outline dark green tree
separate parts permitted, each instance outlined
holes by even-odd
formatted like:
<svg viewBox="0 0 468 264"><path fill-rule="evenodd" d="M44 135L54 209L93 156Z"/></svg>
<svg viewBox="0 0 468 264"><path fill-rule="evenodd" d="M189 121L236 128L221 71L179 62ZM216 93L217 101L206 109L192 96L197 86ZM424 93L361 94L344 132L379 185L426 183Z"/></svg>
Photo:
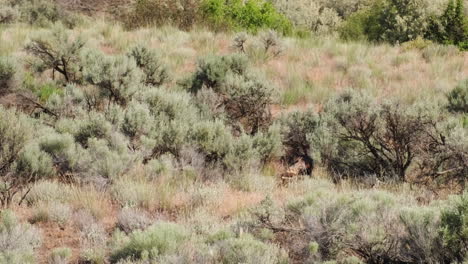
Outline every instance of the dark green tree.
<svg viewBox="0 0 468 264"><path fill-rule="evenodd" d="M431 18L430 26L426 37L434 40L440 43L456 45L463 49L468 49L468 20L464 14L464 0L450 0L448 4L446 9L443 14L440 18Z"/></svg>

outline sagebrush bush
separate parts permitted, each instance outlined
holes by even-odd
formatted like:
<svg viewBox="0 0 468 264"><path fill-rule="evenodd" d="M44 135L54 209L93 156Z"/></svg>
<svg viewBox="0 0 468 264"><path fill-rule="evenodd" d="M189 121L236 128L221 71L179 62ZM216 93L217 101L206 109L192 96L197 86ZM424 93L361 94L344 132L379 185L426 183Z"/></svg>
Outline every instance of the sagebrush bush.
<svg viewBox="0 0 468 264"><path fill-rule="evenodd" d="M40 181L34 184L26 198L27 203L33 205L44 203L59 202L66 203L70 198L71 190L69 186L65 184L54 181L47 180L45 181Z"/></svg>
<svg viewBox="0 0 468 264"><path fill-rule="evenodd" d="M307 174L311 175L314 164L313 160L315 159L314 154L318 150L310 149L318 146L311 145L312 138L317 129L319 129L320 123L318 115L310 111L304 112L293 112L281 118L281 126L282 142L285 149L285 159L287 163L292 164L296 162L299 157L304 161L308 163L309 168Z"/></svg>
<svg viewBox="0 0 468 264"><path fill-rule="evenodd" d="M465 128L461 127L458 120L452 121L449 120L444 122L440 122L438 130L439 133L429 137L425 144L421 144L419 156L416 162L417 168L414 172L418 182L430 184L432 181L435 186L448 185L457 186L463 189L466 184L466 178L465 176L468 171L468 145L466 140L467 132Z"/></svg>
<svg viewBox="0 0 468 264"><path fill-rule="evenodd" d="M274 124L268 128L268 131L262 132L257 133L253 138L252 146L258 154L260 159L264 163L274 160L283 154L281 135L281 126Z"/></svg>
<svg viewBox="0 0 468 264"><path fill-rule="evenodd" d="M121 230L127 234L129 234L137 230L144 230L151 224L151 220L147 214L143 211L137 209L129 208L123 208L119 214L117 218L117 227Z"/></svg>
<svg viewBox="0 0 468 264"><path fill-rule="evenodd" d="M214 163L218 162L222 162L223 160L230 151L232 151L234 138L231 133L225 125L221 122L212 122L208 121L198 123L192 128L191 135L191 139L196 145L197 150L204 155L206 161Z"/></svg>
<svg viewBox="0 0 468 264"><path fill-rule="evenodd" d="M155 86L159 86L163 84L169 80L169 75L167 67L164 63L159 55L155 51L148 48L140 45L141 46L134 46L128 54L128 56L134 58L138 67L145 73L144 84Z"/></svg>
<svg viewBox="0 0 468 264"><path fill-rule="evenodd" d="M448 109L451 111L464 113L468 113L468 79L461 82L451 91L449 93L447 96L448 102Z"/></svg>
<svg viewBox="0 0 468 264"><path fill-rule="evenodd" d="M228 75L225 82L218 92L222 98L224 98L224 108L230 119L239 124L234 123L233 125L236 126L240 125L242 129L248 133L253 135L257 133L270 125L272 116L269 107L273 102L273 97L274 89L271 84L266 81L261 79L261 76L251 76L247 77L241 76Z"/></svg>
<svg viewBox="0 0 468 264"><path fill-rule="evenodd" d="M62 132L66 132L70 133L71 131L60 130L59 127L68 122L72 119L66 119L82 115L84 109L91 110L93 107L87 99L83 90L79 89L82 88L74 84L67 84L64 88L60 87L54 87L48 91L51 91L42 95L44 96L39 96L40 102L45 101L45 106L51 114L61 118L62 119L57 120L56 127L58 129Z"/></svg>
<svg viewBox="0 0 468 264"><path fill-rule="evenodd" d="M138 0L133 5L129 13L125 15L124 20L127 26L132 28L146 26L171 24L184 29L189 29L198 21L199 15L199 10L200 0L179 0L175 1L169 0Z"/></svg>
<svg viewBox="0 0 468 264"><path fill-rule="evenodd" d="M199 61L196 72L182 84L185 88L195 94L199 92L204 86L210 89L220 98L221 105L218 107L222 107L231 121L233 126L239 130L243 130L250 134L255 134L268 126L271 120L271 115L269 107L274 101L274 87L269 83L259 74L251 71L248 66L248 61L246 57L238 54L223 56L209 56Z"/></svg>
<svg viewBox="0 0 468 264"><path fill-rule="evenodd" d="M49 154L42 151L37 144L28 144L20 153L15 165L16 177L23 177L26 179L32 176L37 179L30 181L35 181L41 178L45 178L52 175L54 171L52 159ZM27 185L27 182L23 183Z"/></svg>
<svg viewBox="0 0 468 264"><path fill-rule="evenodd" d="M81 251L80 254L80 260L89 263L105 263L106 256L108 248L107 247L107 233L103 226L99 223L86 211L80 211L74 216L75 220L75 223L79 229L79 239Z"/></svg>
<svg viewBox="0 0 468 264"><path fill-rule="evenodd" d="M138 67L135 59L125 56L107 56L98 52L87 52L84 56L84 63L83 72L84 80L90 84L94 85L99 88L100 96L107 99L109 101L125 106L133 97L137 92L143 88L143 72Z"/></svg>
<svg viewBox="0 0 468 264"><path fill-rule="evenodd" d="M160 88L147 89L140 97L148 106L151 116L146 116L149 118L147 126L154 127L146 137L146 146L149 150L150 154L145 157L145 162L153 158L156 158L164 154L169 153L177 158L183 146L184 146L189 135L190 127L195 123L199 121L199 112L196 107L192 102L188 93L184 92L175 92Z"/></svg>
<svg viewBox="0 0 468 264"><path fill-rule="evenodd" d="M0 8L0 24L8 24L16 22L19 18L20 14L18 10L16 8L9 6L5 5L1 5Z"/></svg>
<svg viewBox="0 0 468 264"><path fill-rule="evenodd" d="M30 43L26 45L25 50L30 54L34 56L38 59L38 62L34 65L40 73L50 69L53 70L52 75L53 80L55 72L60 73L64 78L66 82L80 82L82 77L81 72L82 65L81 58L81 52L85 45L86 41L80 36L72 38L67 30L62 25L56 25L52 30L41 33L33 37Z"/></svg>
<svg viewBox="0 0 468 264"><path fill-rule="evenodd" d="M100 139L109 139L112 129L111 124L105 120L105 117L101 113L91 112L88 119L82 120L78 125L78 129L74 135L77 142L81 144L82 146L87 147L88 145L88 140L93 138Z"/></svg>
<svg viewBox="0 0 468 264"><path fill-rule="evenodd" d="M141 181L134 181L127 179L120 179L113 184L111 192L115 200L123 207L140 207L149 209L153 209L159 204L157 193L147 182Z"/></svg>
<svg viewBox="0 0 468 264"><path fill-rule="evenodd" d="M30 144L33 134L33 127L29 120L20 113L13 110L6 110L0 106L0 177L1 179L0 198L2 206L9 206L13 201L14 196L22 190L43 177L48 177L51 173L51 158L47 154L43 152L34 144Z"/></svg>
<svg viewBox="0 0 468 264"><path fill-rule="evenodd" d="M247 0L249 1L233 0L226 1L220 0L203 0L200 7L203 16L210 25L217 29L230 28L238 30L246 30L254 33L261 29L270 28L282 33L283 34L290 34L292 31L292 27L291 23L284 15L280 14L270 2L262 0Z"/></svg>
<svg viewBox="0 0 468 264"><path fill-rule="evenodd" d="M220 263L281 263L282 258L280 250L276 245L267 244L253 238L253 237L247 235L239 238L232 238L218 242L219 246L219 259Z"/></svg>
<svg viewBox="0 0 468 264"><path fill-rule="evenodd" d="M236 52L246 54L252 61L257 62L265 62L271 59L277 58L281 56L284 52L286 48L285 42L279 36L276 31L270 29L259 32L256 36L241 32L235 35L231 48L232 47Z"/></svg>
<svg viewBox="0 0 468 264"><path fill-rule="evenodd" d="M321 138L312 140L318 140L319 144L325 143L321 155L332 171L352 175L362 176L372 174L380 178L393 178L404 180L411 165L415 163L416 159L424 155L419 149L426 145L434 138L440 138L436 129L437 120L431 113L430 109L417 106L405 107L396 102L385 102L378 105L363 95L345 94L328 104L325 111L330 117L323 116L328 119L327 132L323 133ZM327 139L331 137L331 141Z"/></svg>
<svg viewBox="0 0 468 264"><path fill-rule="evenodd" d="M441 218L441 233L446 257L451 261L457 261L459 262L464 261L468 253L468 194L465 193L457 197L453 197L448 206L442 211Z"/></svg>
<svg viewBox="0 0 468 264"><path fill-rule="evenodd" d="M249 63L247 57L237 54L232 55L222 56L208 56L199 60L197 64L197 68L195 73L183 83L183 86L191 92L196 94L204 86L215 88L219 88L225 81L228 74L229 73L240 75L245 75Z"/></svg>
<svg viewBox="0 0 468 264"><path fill-rule="evenodd" d="M14 87L15 81L15 75L17 70L13 62L10 58L2 56L0 56L0 95L8 91Z"/></svg>
<svg viewBox="0 0 468 264"><path fill-rule="evenodd" d="M121 134L113 133L108 141L101 139L92 138L88 140L88 149L89 157L91 160L89 167L88 176L96 176L102 179L112 180L123 174L132 168L137 158L134 154L130 153L128 149L128 141Z"/></svg>
<svg viewBox="0 0 468 264"><path fill-rule="evenodd" d="M0 213L0 263L9 263L13 264L30 263L35 263L35 254L34 250L40 246L41 240L40 232L34 227L28 224L19 223L17 218L12 211L5 210Z"/></svg>
<svg viewBox="0 0 468 264"><path fill-rule="evenodd" d="M41 204L37 205L33 213L33 214L29 220L31 223L44 222L52 222L56 223L61 226L66 225L71 217L72 213L72 209L67 205L62 203L56 202L51 202L47 204Z"/></svg>
<svg viewBox="0 0 468 264"><path fill-rule="evenodd" d="M439 233L440 223L440 210L437 206L425 208L411 207L404 209L400 213L400 220L405 231L405 233L401 240L402 246L402 255L404 255L413 262L438 263L444 262L443 252L441 252L442 244Z"/></svg>
<svg viewBox="0 0 468 264"><path fill-rule="evenodd" d="M140 231L138 230L130 234L127 240L116 248L113 251L110 258L111 263L117 263L118 261L127 259L134 260L141 260L157 261L158 256L174 253L181 244L188 238L188 234L184 229L184 228L176 224L167 222L158 222L144 231Z"/></svg>
<svg viewBox="0 0 468 264"><path fill-rule="evenodd" d="M72 135L65 133L51 133L38 139L40 149L51 156L56 172L60 175L66 175L71 172L72 174L84 172L86 169L86 157L87 153L85 151L80 145L76 143Z"/></svg>
<svg viewBox="0 0 468 264"><path fill-rule="evenodd" d="M148 105L132 101L126 109L125 114L122 125L122 130L125 134L131 138L138 138L145 135L149 135L150 131L154 128L154 118L151 114Z"/></svg>
<svg viewBox="0 0 468 264"><path fill-rule="evenodd" d="M403 261L410 263L426 262L431 263L441 263L437 233L438 227L437 214L439 209L435 207L421 212L420 208L404 209L400 212L395 206L404 201L389 193L381 191L371 191L355 193L355 195L343 194L338 197L325 192L314 190L300 202L291 204L285 214L289 217L279 221L269 221L268 215L273 215L274 209L265 209L262 214L256 214L254 229L266 228L275 232L287 230L288 236L281 236L285 241L284 246L289 249L290 256L296 256L314 263L326 259L336 259L338 263L349 263L349 256L356 256L364 263L396 262ZM297 217L304 220L305 228L297 224L292 224Z"/></svg>

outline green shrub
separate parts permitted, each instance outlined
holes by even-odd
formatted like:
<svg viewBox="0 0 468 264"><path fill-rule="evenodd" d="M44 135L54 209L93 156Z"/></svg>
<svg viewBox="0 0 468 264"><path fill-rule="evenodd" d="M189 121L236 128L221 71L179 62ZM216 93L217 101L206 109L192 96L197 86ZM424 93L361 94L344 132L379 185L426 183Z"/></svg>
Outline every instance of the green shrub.
<svg viewBox="0 0 468 264"><path fill-rule="evenodd" d="M376 17L372 15L376 9L368 8L370 9L364 9L352 14L338 29L339 34L342 39L347 40L368 40L369 29L368 27L373 23L369 21Z"/></svg>
<svg viewBox="0 0 468 264"><path fill-rule="evenodd" d="M449 260L461 262L467 256L468 252L468 192L453 198L448 206L442 211L441 220L441 234L442 236L445 254Z"/></svg>
<svg viewBox="0 0 468 264"><path fill-rule="evenodd" d="M428 37L435 40L440 43L447 44L451 44L459 46L462 50L466 49L468 45L468 19L465 14L464 5L464 0L450 0L443 14L439 17L435 16L431 17L429 30L427 34Z"/></svg>
<svg viewBox="0 0 468 264"><path fill-rule="evenodd" d="M243 134L235 140L232 148L230 152L226 156L223 161L224 166L230 171L238 172L242 172L252 168L259 159L257 151L253 147L253 140L249 135Z"/></svg>
<svg viewBox="0 0 468 264"><path fill-rule="evenodd" d="M373 41L384 41L392 43L401 43L414 40L418 38L426 38L441 43L457 45L462 48L466 43L467 36L466 19L463 13L463 1L449 1L448 5L445 11L441 10L438 2L434 2L423 0L383 0L375 2L360 10L350 15L339 29L340 36L346 40L352 40L367 39Z"/></svg>
<svg viewBox="0 0 468 264"><path fill-rule="evenodd" d="M45 102L48 101L49 98L55 94L61 94L62 92L62 90L53 83L47 83L38 87L38 91L37 91L39 99L41 102Z"/></svg>
<svg viewBox="0 0 468 264"><path fill-rule="evenodd" d="M468 113L468 79L463 81L458 85L447 95L448 101L448 109L451 111L464 113Z"/></svg>
<svg viewBox="0 0 468 264"><path fill-rule="evenodd" d="M217 29L230 28L237 30L246 30L254 33L261 29L273 29L284 34L290 34L292 31L292 27L291 23L286 17L279 13L270 2L262 0L250 0L246 1L236 0L231 0L227 1L221 0L203 0L200 7L204 17L209 24Z"/></svg>
<svg viewBox="0 0 468 264"><path fill-rule="evenodd" d="M427 30L429 25L428 21L431 14L428 7L428 2L421 0L389 0L384 1L383 6L378 18L379 25L375 36L371 36L377 40L381 40L393 43L400 43L415 39L420 36L424 36Z"/></svg>
<svg viewBox="0 0 468 264"><path fill-rule="evenodd" d="M63 76L66 82L77 82L81 81L81 69L82 65L81 58L81 52L85 45L85 40L80 36L72 38L63 26L57 25L50 31L45 32L33 37L30 43L26 45L25 50L30 54L36 57L38 61L35 66L40 73L50 69L59 73Z"/></svg>
<svg viewBox="0 0 468 264"><path fill-rule="evenodd" d="M35 260L34 250L39 248L41 240L39 231L35 228L28 224L19 223L17 218L10 210L5 210L0 213L0 263L22 264L31 263L29 264L36 263Z"/></svg>
<svg viewBox="0 0 468 264"><path fill-rule="evenodd" d="M88 101L89 98L85 96L84 91L79 88L82 88L74 84L69 84L64 87L58 86L54 83L46 84L37 88L29 88L29 89L37 92L41 104L44 100L44 105L51 114L61 118L56 123L56 128L59 130L64 128L58 128L66 123L70 122L70 118L82 115L84 109L89 110L93 110L92 102ZM60 132L70 132L72 131L69 130ZM41 89L38 92L37 89Z"/></svg>
<svg viewBox="0 0 468 264"><path fill-rule="evenodd" d="M159 86L168 81L169 77L168 70L165 64L161 61L161 57L154 51L146 47L142 46L136 46L129 52L128 56L134 58L138 67L144 72L145 76L144 83L148 85Z"/></svg>
<svg viewBox="0 0 468 264"><path fill-rule="evenodd" d="M130 234L127 241L113 251L110 258L111 263L116 263L121 260L129 259L136 260L144 259L153 260L157 260L157 257L167 254L174 253L180 245L182 243L188 238L187 232L180 226L176 224L165 222L160 222L153 225L144 231L136 231Z"/></svg>
<svg viewBox="0 0 468 264"><path fill-rule="evenodd" d="M396 232L399 224L394 210L395 206L398 202L393 195L386 192L378 191L361 193L353 197L346 195L339 197L324 196L318 199L309 206L304 208L303 215L309 229L309 236L312 241L316 241L319 245L319 251L322 257L327 258L337 258L340 252L345 252L347 248L354 252L359 252L359 256L363 258L363 262L368 263L377 263L386 261L393 262L398 262L401 258L398 244L400 240L399 233Z"/></svg>

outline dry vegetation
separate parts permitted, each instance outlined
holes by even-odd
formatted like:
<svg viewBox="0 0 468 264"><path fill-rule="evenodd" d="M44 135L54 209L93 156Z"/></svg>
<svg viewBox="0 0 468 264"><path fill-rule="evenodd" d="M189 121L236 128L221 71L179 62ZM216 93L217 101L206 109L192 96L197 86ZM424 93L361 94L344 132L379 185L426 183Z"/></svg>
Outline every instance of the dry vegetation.
<svg viewBox="0 0 468 264"><path fill-rule="evenodd" d="M234 20L220 21L218 16L209 16L211 24L200 23L199 19L208 15L197 9L199 1L180 1L178 11L170 14L171 25L161 25L147 13L142 21L110 1L94 6L88 1L58 1L62 9L54 9L53 1L0 1L0 255L0 263L96 263L144 264L157 263L327 263L347 264L368 263L468 263L468 194L465 190L468 172L468 54L459 42L444 45L418 38L398 44L367 39L343 40L338 29L355 13L369 7L371 1L315 1L304 10L320 18L311 22L282 1L272 1L279 14L273 8L268 14L284 23L275 30L260 28ZM169 12L175 7L162 1L138 1L143 7L162 6ZM112 18L100 14L114 6ZM283 37L279 29L292 31ZM88 16L77 11L101 15Z"/></svg>

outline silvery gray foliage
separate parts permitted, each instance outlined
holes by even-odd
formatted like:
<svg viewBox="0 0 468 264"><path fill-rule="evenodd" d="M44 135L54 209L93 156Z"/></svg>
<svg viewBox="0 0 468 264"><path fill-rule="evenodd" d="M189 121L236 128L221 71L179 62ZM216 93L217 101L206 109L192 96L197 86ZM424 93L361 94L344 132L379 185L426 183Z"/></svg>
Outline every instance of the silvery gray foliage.
<svg viewBox="0 0 468 264"><path fill-rule="evenodd" d="M148 85L155 86L159 86L169 81L170 79L168 70L160 55L156 51L146 47L142 45L139 45L132 48L128 54L129 57L135 59L137 66L143 71L144 75L144 83Z"/></svg>
<svg viewBox="0 0 468 264"><path fill-rule="evenodd" d="M19 223L19 221L12 211L5 210L0 213L0 262L4 263L21 264L30 264L35 263L35 249L39 248L41 241L41 235L38 229L26 223Z"/></svg>

